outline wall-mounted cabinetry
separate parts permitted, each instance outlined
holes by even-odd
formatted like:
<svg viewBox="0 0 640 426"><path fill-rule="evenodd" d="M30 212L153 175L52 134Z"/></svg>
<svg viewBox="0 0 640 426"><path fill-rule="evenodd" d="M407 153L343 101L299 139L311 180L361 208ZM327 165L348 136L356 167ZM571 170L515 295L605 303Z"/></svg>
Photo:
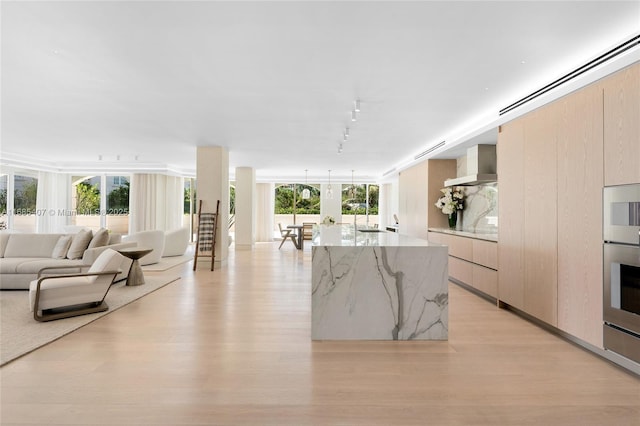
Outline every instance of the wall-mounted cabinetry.
<svg viewBox="0 0 640 426"><path fill-rule="evenodd" d="M500 264L499 292L500 300L555 326L557 322L557 173L555 161L556 156L559 104L553 103L502 126L498 138L498 163L501 197L498 222L500 238L499 248Z"/></svg>
<svg viewBox="0 0 640 426"><path fill-rule="evenodd" d="M595 346L602 348L602 190L605 185L640 182L640 64L636 64L501 126L498 138L498 174L500 178L499 240L498 249L498 299Z"/></svg>
<svg viewBox="0 0 640 426"><path fill-rule="evenodd" d="M498 261L497 242L484 240L434 231L429 231L428 236L429 241L447 245L449 249L449 277L468 285L493 298L497 299L498 283L498 277L497 273Z"/></svg>
<svg viewBox="0 0 640 426"><path fill-rule="evenodd" d="M607 78L603 81L604 105L604 154L605 186L635 183L640 183L640 63L620 71Z"/></svg>

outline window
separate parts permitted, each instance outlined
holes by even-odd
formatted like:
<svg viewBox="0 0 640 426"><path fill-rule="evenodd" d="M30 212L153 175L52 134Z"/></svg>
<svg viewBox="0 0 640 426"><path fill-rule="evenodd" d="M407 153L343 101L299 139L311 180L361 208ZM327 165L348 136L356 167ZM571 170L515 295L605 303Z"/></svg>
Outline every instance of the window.
<svg viewBox="0 0 640 426"><path fill-rule="evenodd" d="M275 186L275 200L274 207L275 219L274 228L277 228L277 223L288 224L301 224L305 222L320 223L320 184L305 184L293 183L294 184L276 183ZM309 198L303 198L303 193L306 188L309 192Z"/></svg>
<svg viewBox="0 0 640 426"><path fill-rule="evenodd" d="M19 175L14 175L13 219L13 229L18 231L27 232L35 232L36 226L36 207L37 185L38 181L37 178Z"/></svg>
<svg viewBox="0 0 640 426"><path fill-rule="evenodd" d="M370 226L374 226L378 224L379 185L367 184L342 184L342 215L356 215L357 224L365 224Z"/></svg>
<svg viewBox="0 0 640 426"><path fill-rule="evenodd" d="M2 174L0 177L0 230L7 229L8 225L7 209L8 209L7 201L8 187L8 175Z"/></svg>
<svg viewBox="0 0 640 426"><path fill-rule="evenodd" d="M128 176L109 176L107 180L107 189L105 226L113 232L125 234L128 232L129 210L129 202L130 184Z"/></svg>
<svg viewBox="0 0 640 426"><path fill-rule="evenodd" d="M100 216L100 185L101 181L100 177L92 176L73 176L72 181L73 189L72 194L73 198L72 203L72 209L75 213L72 217L72 225L87 227L96 230L101 227Z"/></svg>

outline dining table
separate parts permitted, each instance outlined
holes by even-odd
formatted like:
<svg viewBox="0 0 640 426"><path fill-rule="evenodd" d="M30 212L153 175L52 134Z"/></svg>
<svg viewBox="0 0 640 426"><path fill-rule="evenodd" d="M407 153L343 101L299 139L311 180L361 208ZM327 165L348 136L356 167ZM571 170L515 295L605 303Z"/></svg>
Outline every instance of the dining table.
<svg viewBox="0 0 640 426"><path fill-rule="evenodd" d="M303 232L303 225L297 225L293 224L295 225L289 225L288 224L287 229L291 229L295 230L297 237L297 246L298 250L303 250L304 239Z"/></svg>

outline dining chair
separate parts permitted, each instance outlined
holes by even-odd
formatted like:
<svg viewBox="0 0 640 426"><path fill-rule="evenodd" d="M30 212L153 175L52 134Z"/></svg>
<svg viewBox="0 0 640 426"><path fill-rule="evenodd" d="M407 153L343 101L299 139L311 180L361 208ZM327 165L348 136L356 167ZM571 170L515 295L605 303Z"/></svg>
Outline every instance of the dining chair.
<svg viewBox="0 0 640 426"><path fill-rule="evenodd" d="M313 235L313 226L316 224L312 222L303 222L303 233L304 231L303 238L306 240L311 240Z"/></svg>
<svg viewBox="0 0 640 426"><path fill-rule="evenodd" d="M281 223L278 223L279 230L282 238L281 245L280 243L279 249L280 249L286 240L290 239L296 248L298 248L298 245L296 240L297 236L295 233L293 233L291 229L287 229L282 227Z"/></svg>

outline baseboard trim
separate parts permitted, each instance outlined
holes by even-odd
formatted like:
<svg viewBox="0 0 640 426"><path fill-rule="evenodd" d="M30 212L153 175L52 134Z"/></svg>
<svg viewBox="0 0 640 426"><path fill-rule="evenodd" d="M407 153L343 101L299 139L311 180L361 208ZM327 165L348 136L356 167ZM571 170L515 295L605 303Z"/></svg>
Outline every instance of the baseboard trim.
<svg viewBox="0 0 640 426"><path fill-rule="evenodd" d="M542 321L502 301L498 301L498 305L502 308L510 311L537 326L549 332L558 336L582 349L611 363L615 366L626 372L635 376L640 376L640 364L634 362L612 351L600 348L579 338Z"/></svg>
<svg viewBox="0 0 640 426"><path fill-rule="evenodd" d="M635 376L640 376L640 364L609 350L600 348L540 320L525 312L474 288L465 283L453 278L449 277L449 281L458 286L486 300L495 304L502 309L509 310L520 317L545 330L560 337L584 350L585 350L611 363L615 366L626 372Z"/></svg>

